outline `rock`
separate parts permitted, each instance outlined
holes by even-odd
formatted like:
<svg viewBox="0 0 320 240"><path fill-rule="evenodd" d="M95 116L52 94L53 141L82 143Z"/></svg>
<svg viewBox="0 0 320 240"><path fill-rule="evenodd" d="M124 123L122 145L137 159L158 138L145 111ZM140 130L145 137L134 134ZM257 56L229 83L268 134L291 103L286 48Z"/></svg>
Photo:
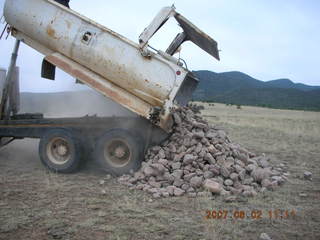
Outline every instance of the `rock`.
<svg viewBox="0 0 320 240"><path fill-rule="evenodd" d="M232 186L233 185L233 181L231 179L227 179L224 181L224 185L228 186Z"/></svg>
<svg viewBox="0 0 320 240"><path fill-rule="evenodd" d="M188 192L188 197L193 198L194 198L198 195L194 192Z"/></svg>
<svg viewBox="0 0 320 240"><path fill-rule="evenodd" d="M213 154L217 153L219 151L212 145L211 145L207 148L210 153Z"/></svg>
<svg viewBox="0 0 320 240"><path fill-rule="evenodd" d="M188 164L192 163L195 159L196 157L191 154L186 154L183 159L183 163L187 165Z"/></svg>
<svg viewBox="0 0 320 240"><path fill-rule="evenodd" d="M229 176L231 180L237 180L238 178L238 174L236 173L231 173L230 176Z"/></svg>
<svg viewBox="0 0 320 240"><path fill-rule="evenodd" d="M118 182L129 187L131 189L142 190L152 194L154 198L173 196L180 196L187 192L189 196L209 195L215 193L226 196L234 194L242 198L254 196L259 192L263 192L266 188L273 190L287 180L286 166L278 164L276 168L271 166L269 158L264 155L257 156L242 147L238 144L231 142L224 131L215 127L209 125L207 121L203 119L193 111L196 107L187 107L173 108L172 110L175 123L172 135L159 146L151 147L146 154L140 170L135 173L131 173L117 178ZM304 175L305 179L312 180L312 173ZM105 182L99 182L101 186ZM209 191L203 193L204 189Z"/></svg>
<svg viewBox="0 0 320 240"><path fill-rule="evenodd" d="M206 179L203 184L203 187L207 190L211 192L216 194L220 194L222 189L222 188L219 183L216 182L208 179Z"/></svg>
<svg viewBox="0 0 320 240"><path fill-rule="evenodd" d="M172 184L177 187L181 187L184 183L185 182L181 179L175 179L174 183Z"/></svg>
<svg viewBox="0 0 320 240"><path fill-rule="evenodd" d="M251 177L247 178L246 178L241 182L245 185L249 185L255 180Z"/></svg>
<svg viewBox="0 0 320 240"><path fill-rule="evenodd" d="M269 235L265 233L261 233L259 239L260 240L272 240L272 239Z"/></svg>
<svg viewBox="0 0 320 240"><path fill-rule="evenodd" d="M218 134L216 132L210 131L206 133L205 136L210 139L214 139Z"/></svg>
<svg viewBox="0 0 320 240"><path fill-rule="evenodd" d="M106 190L102 189L104 190L101 190L101 194L104 195L108 194L107 193Z"/></svg>
<svg viewBox="0 0 320 240"><path fill-rule="evenodd" d="M210 154L209 152L205 154L204 159L205 160L209 162L209 164L215 164L216 162L214 158L211 154L211 152Z"/></svg>
<svg viewBox="0 0 320 240"><path fill-rule="evenodd" d="M175 186L168 186L166 189L166 190L172 197L174 194Z"/></svg>
<svg viewBox="0 0 320 240"><path fill-rule="evenodd" d="M308 171L305 171L304 173L304 177L307 181L308 180L312 181L312 173Z"/></svg>
<svg viewBox="0 0 320 240"><path fill-rule="evenodd" d="M226 167L222 166L220 169L220 172L222 176L226 178L229 177L230 173L228 169Z"/></svg>
<svg viewBox="0 0 320 240"><path fill-rule="evenodd" d="M159 182L152 181L147 183L152 187L157 188L161 188L161 183Z"/></svg>
<svg viewBox="0 0 320 240"><path fill-rule="evenodd" d="M193 133L193 137L197 138L201 138L200 139L204 137L205 137L205 135L203 131L198 131Z"/></svg>
<svg viewBox="0 0 320 240"><path fill-rule="evenodd" d="M246 174L246 170L245 169L241 169L243 170L239 172L239 178L243 181L245 178Z"/></svg>
<svg viewBox="0 0 320 240"><path fill-rule="evenodd" d="M253 197L257 195L256 191L252 190L246 190L242 192L242 195L245 197Z"/></svg>
<svg viewBox="0 0 320 240"><path fill-rule="evenodd" d="M160 194L164 197L169 197L170 196L169 192L165 191L164 191Z"/></svg>
<svg viewBox="0 0 320 240"><path fill-rule="evenodd" d="M244 169L244 168L237 164L237 165L234 166L237 173L239 173L243 171Z"/></svg>
<svg viewBox="0 0 320 240"><path fill-rule="evenodd" d="M155 192L154 194L153 192L153 197L156 198L160 198L161 197L161 193L159 192Z"/></svg>
<svg viewBox="0 0 320 240"><path fill-rule="evenodd" d="M190 180L190 185L195 188L197 188L201 186L203 181L203 178L201 177L194 176L196 177L192 177Z"/></svg>
<svg viewBox="0 0 320 240"><path fill-rule="evenodd" d="M250 165L247 165L245 169L249 172L251 172L257 168L257 166L253 164L248 164Z"/></svg>
<svg viewBox="0 0 320 240"><path fill-rule="evenodd" d="M160 149L158 153L159 158L163 159L167 156L165 156L165 151L162 149Z"/></svg>
<svg viewBox="0 0 320 240"><path fill-rule="evenodd" d="M183 173L183 171L181 170L175 170L172 174L172 176L176 179L180 179L182 177Z"/></svg>
<svg viewBox="0 0 320 240"><path fill-rule="evenodd" d="M270 188L271 184L271 181L268 179L263 179L261 182L261 186L267 188L267 189Z"/></svg>
<svg viewBox="0 0 320 240"><path fill-rule="evenodd" d="M155 172L156 176L161 175L165 172L166 169L162 164L158 163L153 163L155 164L151 164L150 167L154 169L155 170L156 170Z"/></svg>
<svg viewBox="0 0 320 240"><path fill-rule="evenodd" d="M188 174L184 176L184 180L189 181L191 181L189 180L198 174L194 173L191 173L189 174Z"/></svg>
<svg viewBox="0 0 320 240"><path fill-rule="evenodd" d="M148 166L144 168L144 171L143 171L146 176L155 176L156 175L156 171L152 168Z"/></svg>
<svg viewBox="0 0 320 240"><path fill-rule="evenodd" d="M174 162L174 164L173 162L171 166L173 170L175 170L180 169L181 165L181 163L179 162Z"/></svg>
<svg viewBox="0 0 320 240"><path fill-rule="evenodd" d="M165 173L163 176L163 178L171 184L172 182L173 184L173 182L175 179L176 178L172 175L168 173Z"/></svg>
<svg viewBox="0 0 320 240"><path fill-rule="evenodd" d="M100 180L99 183L100 185L104 185L105 183L105 181L104 180Z"/></svg>
<svg viewBox="0 0 320 240"><path fill-rule="evenodd" d="M173 115L174 121L176 124L181 125L182 121L178 113L174 113Z"/></svg>
<svg viewBox="0 0 320 240"><path fill-rule="evenodd" d="M190 187L188 184L184 183L183 185L182 183L181 189L184 189L182 190L187 191Z"/></svg>
<svg viewBox="0 0 320 240"><path fill-rule="evenodd" d="M185 192L185 191L179 188L175 188L174 191L174 196L182 196Z"/></svg>
<svg viewBox="0 0 320 240"><path fill-rule="evenodd" d="M299 196L302 197L307 197L309 196L305 193L299 193Z"/></svg>
<svg viewBox="0 0 320 240"><path fill-rule="evenodd" d="M228 203L235 202L236 202L237 198L236 196L228 196L224 198L224 202Z"/></svg>
<svg viewBox="0 0 320 240"><path fill-rule="evenodd" d="M214 176L213 172L209 171L205 171L203 174L204 178L207 179L212 178Z"/></svg>
<svg viewBox="0 0 320 240"><path fill-rule="evenodd" d="M270 175L270 171L271 170L267 169L258 168L253 171L252 171L251 175L255 181L260 183L262 180L268 178Z"/></svg>
<svg viewBox="0 0 320 240"><path fill-rule="evenodd" d="M167 166L168 164L168 160L164 159L159 159L159 161L158 162L164 166Z"/></svg>

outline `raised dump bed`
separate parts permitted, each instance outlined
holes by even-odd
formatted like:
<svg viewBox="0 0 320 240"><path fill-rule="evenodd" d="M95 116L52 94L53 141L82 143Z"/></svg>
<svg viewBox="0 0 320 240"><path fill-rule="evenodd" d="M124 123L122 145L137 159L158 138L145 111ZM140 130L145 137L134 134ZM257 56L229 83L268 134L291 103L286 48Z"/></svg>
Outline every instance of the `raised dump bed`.
<svg viewBox="0 0 320 240"><path fill-rule="evenodd" d="M107 28L52 0L6 0L4 10L4 15L13 36L45 55L42 71L44 77L54 79L54 66L59 67L79 80L136 113L148 119L165 130L170 131L172 124L169 110L176 104L186 104L190 98L198 82L194 75L185 68L180 60L172 56L184 41L192 41L213 56L219 60L217 43L181 15L175 11L174 6L163 8L151 23L140 36L138 44ZM149 40L170 17L174 17L183 29L182 33L178 34L166 52L152 50L148 45Z"/></svg>
<svg viewBox="0 0 320 240"><path fill-rule="evenodd" d="M9 26L8 30L17 39L13 52L10 65L5 78L3 94L0 107L0 146L5 145L16 139L25 138L40 138L39 155L42 162L50 169L57 172L72 172L78 169L82 159L92 155L106 171L119 175L139 169L145 150L151 145L160 142L167 137L172 129L173 122L171 112L176 105L186 105L198 83L198 79L187 69L182 60L173 57L174 53L178 50L183 42L190 40L214 57L219 59L217 43L177 12L173 6L162 9L140 36L138 44L133 42L105 27L52 0L6 0L4 10L5 19ZM60 68L80 81L139 115L139 118L125 118L121 117L105 118L94 117L76 118L58 118L52 119L44 118L43 114L18 114L19 104L18 92L19 86L18 76L15 66L20 40L45 56L42 65L42 78L55 79L55 67ZM174 17L179 23L183 31L176 36L165 52L160 50L155 50L147 44L149 40L170 17Z"/></svg>

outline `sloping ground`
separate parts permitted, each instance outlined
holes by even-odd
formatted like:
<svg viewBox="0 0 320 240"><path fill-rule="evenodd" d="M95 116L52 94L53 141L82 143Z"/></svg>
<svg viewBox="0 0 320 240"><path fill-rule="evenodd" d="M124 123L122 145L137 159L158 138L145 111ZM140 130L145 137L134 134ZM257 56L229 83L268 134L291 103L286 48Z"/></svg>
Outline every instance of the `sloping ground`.
<svg viewBox="0 0 320 240"><path fill-rule="evenodd" d="M260 234L264 232L274 239L320 239L320 219L319 215L320 185L320 158L320 118L319 113L245 107L240 110L215 103L215 106L207 106L202 114L211 122L225 128L233 141L238 142L252 151L272 156L272 164L276 166L280 162L285 162L291 175L287 183L276 191L229 203L224 202L222 197L209 197L193 198L183 197L152 200L149 194L129 189L117 183L116 179L111 179L91 164L79 173L70 175L55 174L46 171L37 156L37 141L24 140L16 142L0 150L0 239L160 239L259 239ZM279 209L296 213L286 218L269 218L268 212ZM206 219L207 211L227 211L228 219ZM299 178L307 170L313 172L313 180L309 181ZM248 217L242 219L236 214L244 210ZM261 211L261 218L251 218L257 211Z"/></svg>

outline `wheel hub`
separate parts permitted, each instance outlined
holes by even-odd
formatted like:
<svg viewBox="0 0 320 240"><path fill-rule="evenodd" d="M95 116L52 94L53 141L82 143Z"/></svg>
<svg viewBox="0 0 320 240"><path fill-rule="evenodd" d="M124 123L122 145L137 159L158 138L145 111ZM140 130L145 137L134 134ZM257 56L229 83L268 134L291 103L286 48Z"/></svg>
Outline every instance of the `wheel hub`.
<svg viewBox="0 0 320 240"><path fill-rule="evenodd" d="M61 156L65 156L67 153L67 147L64 145L59 145L57 148L57 153Z"/></svg>
<svg viewBox="0 0 320 240"><path fill-rule="evenodd" d="M118 158L122 158L125 156L125 152L126 153L124 148L122 147L117 147L115 150L114 155Z"/></svg>
<svg viewBox="0 0 320 240"><path fill-rule="evenodd" d="M71 158L71 154L70 152L68 143L64 138L60 137L54 137L56 138L52 138L49 142L46 149L47 151L47 155L50 161L55 164L60 165L65 164Z"/></svg>

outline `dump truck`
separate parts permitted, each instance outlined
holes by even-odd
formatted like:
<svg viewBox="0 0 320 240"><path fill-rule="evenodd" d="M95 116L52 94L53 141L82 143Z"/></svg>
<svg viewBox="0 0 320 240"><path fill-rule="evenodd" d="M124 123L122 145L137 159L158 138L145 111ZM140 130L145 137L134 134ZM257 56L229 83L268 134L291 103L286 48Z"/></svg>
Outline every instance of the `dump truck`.
<svg viewBox="0 0 320 240"><path fill-rule="evenodd" d="M212 56L219 60L218 43L176 11L174 6L166 7L162 9L140 35L137 43L52 0L5 0L4 17L7 24L7 30L16 40L10 64L4 81L1 101L0 130L1 144L5 145L16 139L27 138L39 138L39 156L44 165L51 170L64 173L77 171L83 159L91 156L99 162L104 170L117 175L136 171L140 166L147 148L162 141L171 133L173 125L172 110L179 105L183 106L188 103L199 81L187 67L183 59L173 57L184 42L191 41ZM41 77L54 80L56 68L61 69L79 81L137 114L137 118L127 117L105 117L89 116L78 118L47 118L41 113L19 113L18 74L16 67L16 60L20 42L24 43L44 55L41 70ZM166 50L158 50L149 45L149 41L154 35L170 18L175 18L183 32L177 34Z"/></svg>

